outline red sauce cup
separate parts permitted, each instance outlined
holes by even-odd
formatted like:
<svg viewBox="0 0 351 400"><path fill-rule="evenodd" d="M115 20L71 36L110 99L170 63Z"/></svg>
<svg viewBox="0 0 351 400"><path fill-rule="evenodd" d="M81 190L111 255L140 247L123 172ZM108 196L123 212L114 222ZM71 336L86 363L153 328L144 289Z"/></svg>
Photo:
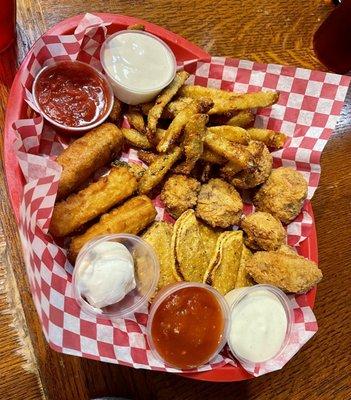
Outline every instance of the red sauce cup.
<svg viewBox="0 0 351 400"><path fill-rule="evenodd" d="M42 115L48 122L62 131L72 134L81 134L96 127L105 121L109 115L112 109L114 101L114 97L112 89L107 79L100 71L88 64L78 61L60 61L51 63L40 70L33 83L32 92L35 104Z"/></svg>
<svg viewBox="0 0 351 400"><path fill-rule="evenodd" d="M199 367L213 360L223 348L227 340L229 324L229 309L225 298L213 288L205 284L192 282L179 282L166 287L158 293L151 306L147 326L147 336L150 349L156 358L170 367L187 370Z"/></svg>

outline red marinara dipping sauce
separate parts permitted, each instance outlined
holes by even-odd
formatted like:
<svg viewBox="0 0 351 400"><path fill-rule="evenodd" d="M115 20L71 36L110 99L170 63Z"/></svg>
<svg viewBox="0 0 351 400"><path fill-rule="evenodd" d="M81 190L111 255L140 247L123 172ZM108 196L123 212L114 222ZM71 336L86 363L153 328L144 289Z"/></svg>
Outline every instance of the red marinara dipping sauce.
<svg viewBox="0 0 351 400"><path fill-rule="evenodd" d="M45 68L40 72L35 81L33 91L37 104L45 115L58 124L68 127L83 127L100 121L107 113L111 104L111 90L103 75L89 65L82 62L74 61L61 61Z"/></svg>
<svg viewBox="0 0 351 400"><path fill-rule="evenodd" d="M214 357L224 344L223 340L226 328L226 317L224 314L222 305L214 293L205 287L198 287L194 286L181 288L175 291L162 300L160 304L155 304L156 310L153 314L151 310L151 322L148 328L151 338L150 345L167 364L182 369L189 369L197 367L204 364Z"/></svg>

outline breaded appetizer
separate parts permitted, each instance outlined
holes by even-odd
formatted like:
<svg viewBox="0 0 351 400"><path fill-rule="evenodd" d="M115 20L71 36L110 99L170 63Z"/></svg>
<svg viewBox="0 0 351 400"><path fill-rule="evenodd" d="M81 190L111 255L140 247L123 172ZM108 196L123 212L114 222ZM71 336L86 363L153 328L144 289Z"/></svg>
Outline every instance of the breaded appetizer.
<svg viewBox="0 0 351 400"><path fill-rule="evenodd" d="M146 129L143 115L140 110L138 106L134 106L128 105L128 110L125 115L126 116L131 127L138 131L139 132L144 134L146 131Z"/></svg>
<svg viewBox="0 0 351 400"><path fill-rule="evenodd" d="M64 198L68 195L73 192L96 171L103 166L111 161L116 154L121 150L123 142L123 136L121 130L115 125L111 123L105 123L90 131L80 138L76 140L71 144L57 157L56 161L62 168L62 172L59 183L57 195L58 200Z"/></svg>
<svg viewBox="0 0 351 400"><path fill-rule="evenodd" d="M156 210L150 199L146 196L137 196L127 201L122 205L103 215L98 222L90 227L86 232L81 235L74 237L71 242L69 247L68 256L69 260L73 263L82 247L90 240L98 236L106 234L119 233L126 233L137 234L149 225L156 218Z"/></svg>
<svg viewBox="0 0 351 400"><path fill-rule="evenodd" d="M252 286L254 285L254 281L248 273L246 269L246 265L249 260L251 259L252 255L251 251L244 245L243 244L242 254L240 262L239 271L238 269L237 278L235 284L235 288L238 288Z"/></svg>
<svg viewBox="0 0 351 400"><path fill-rule="evenodd" d="M200 183L196 179L184 176L185 175L171 175L166 182L161 192L161 198L166 208L167 212L171 215L176 219L180 217L183 212L190 208L194 208L197 202L198 194L200 190Z"/></svg>
<svg viewBox="0 0 351 400"><path fill-rule="evenodd" d="M123 104L119 99L115 97L114 100L114 102L109 118L113 123L118 124L120 119L122 115L122 112Z"/></svg>
<svg viewBox="0 0 351 400"><path fill-rule="evenodd" d="M300 213L303 203L307 196L307 192L308 188L307 183L301 173L291 168L285 167L281 167L277 169L274 169L265 184L259 189L254 198L254 204L258 210L265 211L270 213L284 223L287 224L296 218L299 213Z"/></svg>
<svg viewBox="0 0 351 400"><path fill-rule="evenodd" d="M286 242L286 232L280 221L269 213L257 211L247 216L244 216L240 223L241 227L245 233L245 244L253 250L276 250Z"/></svg>
<svg viewBox="0 0 351 400"><path fill-rule="evenodd" d="M207 184L202 185L198 198L196 209L196 215L213 227L227 228L232 225L238 225L243 209L243 203L239 194L235 189L235 188L223 180L215 178L210 180Z"/></svg>
<svg viewBox="0 0 351 400"><path fill-rule="evenodd" d="M308 291L322 279L322 272L315 263L303 257L296 254L289 254L279 251L272 251L266 252L256 252L251 259L247 262L246 267L247 271L257 283L264 284L269 284L277 287L288 293L304 293Z"/></svg>
<svg viewBox="0 0 351 400"><path fill-rule="evenodd" d="M283 133L270 130L266 129L251 128L247 130L247 131L250 136L251 140L261 141L266 144L269 148L274 149L279 149L283 147L287 139L287 136Z"/></svg>
<svg viewBox="0 0 351 400"><path fill-rule="evenodd" d="M75 194L70 195L67 199L55 204L52 216L49 230L53 236L62 237L67 235L76 230L87 222L102 214L118 203L130 196L137 190L137 180L131 171L126 167L113 167L108 175L101 178L84 189Z"/></svg>

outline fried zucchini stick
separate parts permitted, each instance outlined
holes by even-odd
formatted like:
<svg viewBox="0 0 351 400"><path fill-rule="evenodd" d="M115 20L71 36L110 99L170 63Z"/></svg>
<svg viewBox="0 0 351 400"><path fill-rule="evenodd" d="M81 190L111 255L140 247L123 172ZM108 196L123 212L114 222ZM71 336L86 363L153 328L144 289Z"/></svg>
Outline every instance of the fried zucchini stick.
<svg viewBox="0 0 351 400"><path fill-rule="evenodd" d="M138 131L138 130L130 128L121 128L124 137L130 145L134 146L135 147L147 150L152 148L152 147L148 140L146 136Z"/></svg>
<svg viewBox="0 0 351 400"><path fill-rule="evenodd" d="M220 126L215 126L207 128L207 131L214 134L218 136L226 139L232 142L234 142L246 145L248 144L250 140L250 136L245 129L239 127L224 125Z"/></svg>
<svg viewBox="0 0 351 400"><path fill-rule="evenodd" d="M260 141L267 145L266 146L271 148L274 149L279 149L283 147L287 139L287 136L283 133L265 129L250 128L247 131L250 136L251 140Z"/></svg>
<svg viewBox="0 0 351 400"><path fill-rule="evenodd" d="M101 177L98 181L91 184L89 186L55 205L49 229L53 236L62 237L67 235L76 230L85 223L102 214L119 202L132 195L137 188L137 180L131 171L126 167L113 167L108 175Z"/></svg>
<svg viewBox="0 0 351 400"><path fill-rule="evenodd" d="M217 99L221 99L230 100L234 97L240 95L240 93L236 93L214 88L210 88L197 85L183 85L179 91L179 96L187 97L195 99L199 99L205 97L210 98L214 101Z"/></svg>
<svg viewBox="0 0 351 400"><path fill-rule="evenodd" d="M124 233L137 234L150 224L156 218L156 210L151 201L147 196L137 196L125 202L124 204L108 213L103 215L97 223L92 226L82 235L74 237L70 243L68 257L73 264L81 248L90 240L100 235L116 233Z"/></svg>
<svg viewBox="0 0 351 400"><path fill-rule="evenodd" d="M229 119L226 123L226 125L235 126L241 127L244 128L251 124L254 120L254 116L252 112L247 110L243 110L238 113L234 116Z"/></svg>
<svg viewBox="0 0 351 400"><path fill-rule="evenodd" d="M128 110L125 114L131 127L135 129L141 133L145 133L146 128L145 127L144 117L143 116L138 107L134 106L130 106L129 105Z"/></svg>
<svg viewBox="0 0 351 400"><path fill-rule="evenodd" d="M85 181L97 170L112 160L115 155L120 151L123 143L123 136L121 130L115 125L111 123L105 123L90 131L80 138L76 140L71 144L57 157L56 161L62 168L62 173L60 179L58 188L57 199L61 199L66 197L81 185Z"/></svg>

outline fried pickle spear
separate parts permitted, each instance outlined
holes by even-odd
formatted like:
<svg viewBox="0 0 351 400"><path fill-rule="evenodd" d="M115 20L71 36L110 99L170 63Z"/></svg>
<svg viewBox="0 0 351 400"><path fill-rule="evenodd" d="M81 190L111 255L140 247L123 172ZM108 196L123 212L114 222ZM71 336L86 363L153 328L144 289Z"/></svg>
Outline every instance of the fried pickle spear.
<svg viewBox="0 0 351 400"><path fill-rule="evenodd" d="M287 136L283 133L270 130L266 129L251 128L247 130L247 131L252 141L253 140L260 141L264 143L267 147L274 149L279 149L283 147L287 139Z"/></svg>
<svg viewBox="0 0 351 400"><path fill-rule="evenodd" d="M84 189L75 194L70 195L67 199L55 204L49 230L53 236L60 237L66 236L80 227L87 222L102 214L119 202L132 195L137 188L137 180L127 167L113 167L108 175L101 178Z"/></svg>
<svg viewBox="0 0 351 400"><path fill-rule="evenodd" d="M208 121L208 116L205 114L196 114L191 117L185 127L184 132L184 138L182 143L186 160L175 168L173 172L189 175L196 163L200 158L203 152L204 145L203 144L204 137L206 130L206 125Z"/></svg>
<svg viewBox="0 0 351 400"><path fill-rule="evenodd" d="M125 139L126 139L129 144L135 147L148 150L152 148L152 147L148 140L146 136L139 131L135 129L129 128L121 128L121 130Z"/></svg>
<svg viewBox="0 0 351 400"><path fill-rule="evenodd" d="M224 157L214 152L205 146L203 152L201 156L201 159L206 162L213 164L217 164L221 165L226 163L228 161Z"/></svg>
<svg viewBox="0 0 351 400"><path fill-rule="evenodd" d="M160 152L167 152L169 149L176 141L180 135L182 130L185 126L190 118L195 114L206 114L208 110L212 107L213 103L211 100L203 98L205 99L195 100L191 103L178 114L171 123L166 131L165 135L157 145L157 150Z"/></svg>
<svg viewBox="0 0 351 400"><path fill-rule="evenodd" d="M114 102L109 118L113 123L117 124L122 114L122 110L123 104L119 99L115 97L114 100Z"/></svg>
<svg viewBox="0 0 351 400"><path fill-rule="evenodd" d="M179 159L182 153L181 149L179 147L175 147L170 153L158 156L154 162L149 165L139 182L139 187L138 189L140 194L145 194L151 191L154 187L160 183L166 174L177 160Z"/></svg>
<svg viewBox="0 0 351 400"><path fill-rule="evenodd" d="M248 144L250 140L250 136L245 129L244 129L240 127L225 125L221 125L223 126L215 126L207 128L207 131L218 136L226 139L232 142L240 143L241 144L246 145Z"/></svg>
<svg viewBox="0 0 351 400"><path fill-rule="evenodd" d="M179 89L184 83L188 78L190 74L185 71L178 71L174 79L171 84L166 87L160 94L157 98L154 106L150 110L148 114L147 131L148 139L153 142L154 137L157 127L157 123L162 114L164 108L171 100L177 93Z"/></svg>
<svg viewBox="0 0 351 400"><path fill-rule="evenodd" d="M86 232L79 236L74 237L71 242L69 247L68 258L73 264L81 248L90 240L100 235L115 233L124 233L137 234L150 224L156 218L156 210L151 201L147 196L137 196L127 201L122 205L103 215L98 222L90 227Z"/></svg>
<svg viewBox="0 0 351 400"><path fill-rule="evenodd" d="M151 151L139 150L137 154L139 159L140 160L146 164L149 165L154 162L156 161L157 157L161 156L160 155L152 152Z"/></svg>
<svg viewBox="0 0 351 400"><path fill-rule="evenodd" d="M161 118L168 119L172 119L182 110L194 100L191 98L183 97L179 97L181 98L176 99L169 103L167 105L164 109Z"/></svg>
<svg viewBox="0 0 351 400"><path fill-rule="evenodd" d="M123 136L121 130L115 125L111 123L105 123L90 131L80 138L76 140L71 144L57 157L56 161L62 168L62 173L60 179L58 188L57 199L61 199L66 197L81 185L85 181L97 170L109 162L121 150L123 142Z"/></svg>
<svg viewBox="0 0 351 400"><path fill-rule="evenodd" d="M187 97L195 99L199 99L204 97L213 99L211 100L220 99L231 100L232 98L240 95L240 93L236 93L214 88L205 87L197 85L184 85L179 91L179 96Z"/></svg>
<svg viewBox="0 0 351 400"><path fill-rule="evenodd" d="M252 112L247 110L245 110L238 112L235 116L231 117L226 123L226 125L242 127L244 128L251 124L254 120L254 116Z"/></svg>
<svg viewBox="0 0 351 400"><path fill-rule="evenodd" d="M146 130L145 125L144 118L138 107L134 106L130 106L129 105L128 110L125 114L131 127L135 129L141 133L145 133Z"/></svg>

